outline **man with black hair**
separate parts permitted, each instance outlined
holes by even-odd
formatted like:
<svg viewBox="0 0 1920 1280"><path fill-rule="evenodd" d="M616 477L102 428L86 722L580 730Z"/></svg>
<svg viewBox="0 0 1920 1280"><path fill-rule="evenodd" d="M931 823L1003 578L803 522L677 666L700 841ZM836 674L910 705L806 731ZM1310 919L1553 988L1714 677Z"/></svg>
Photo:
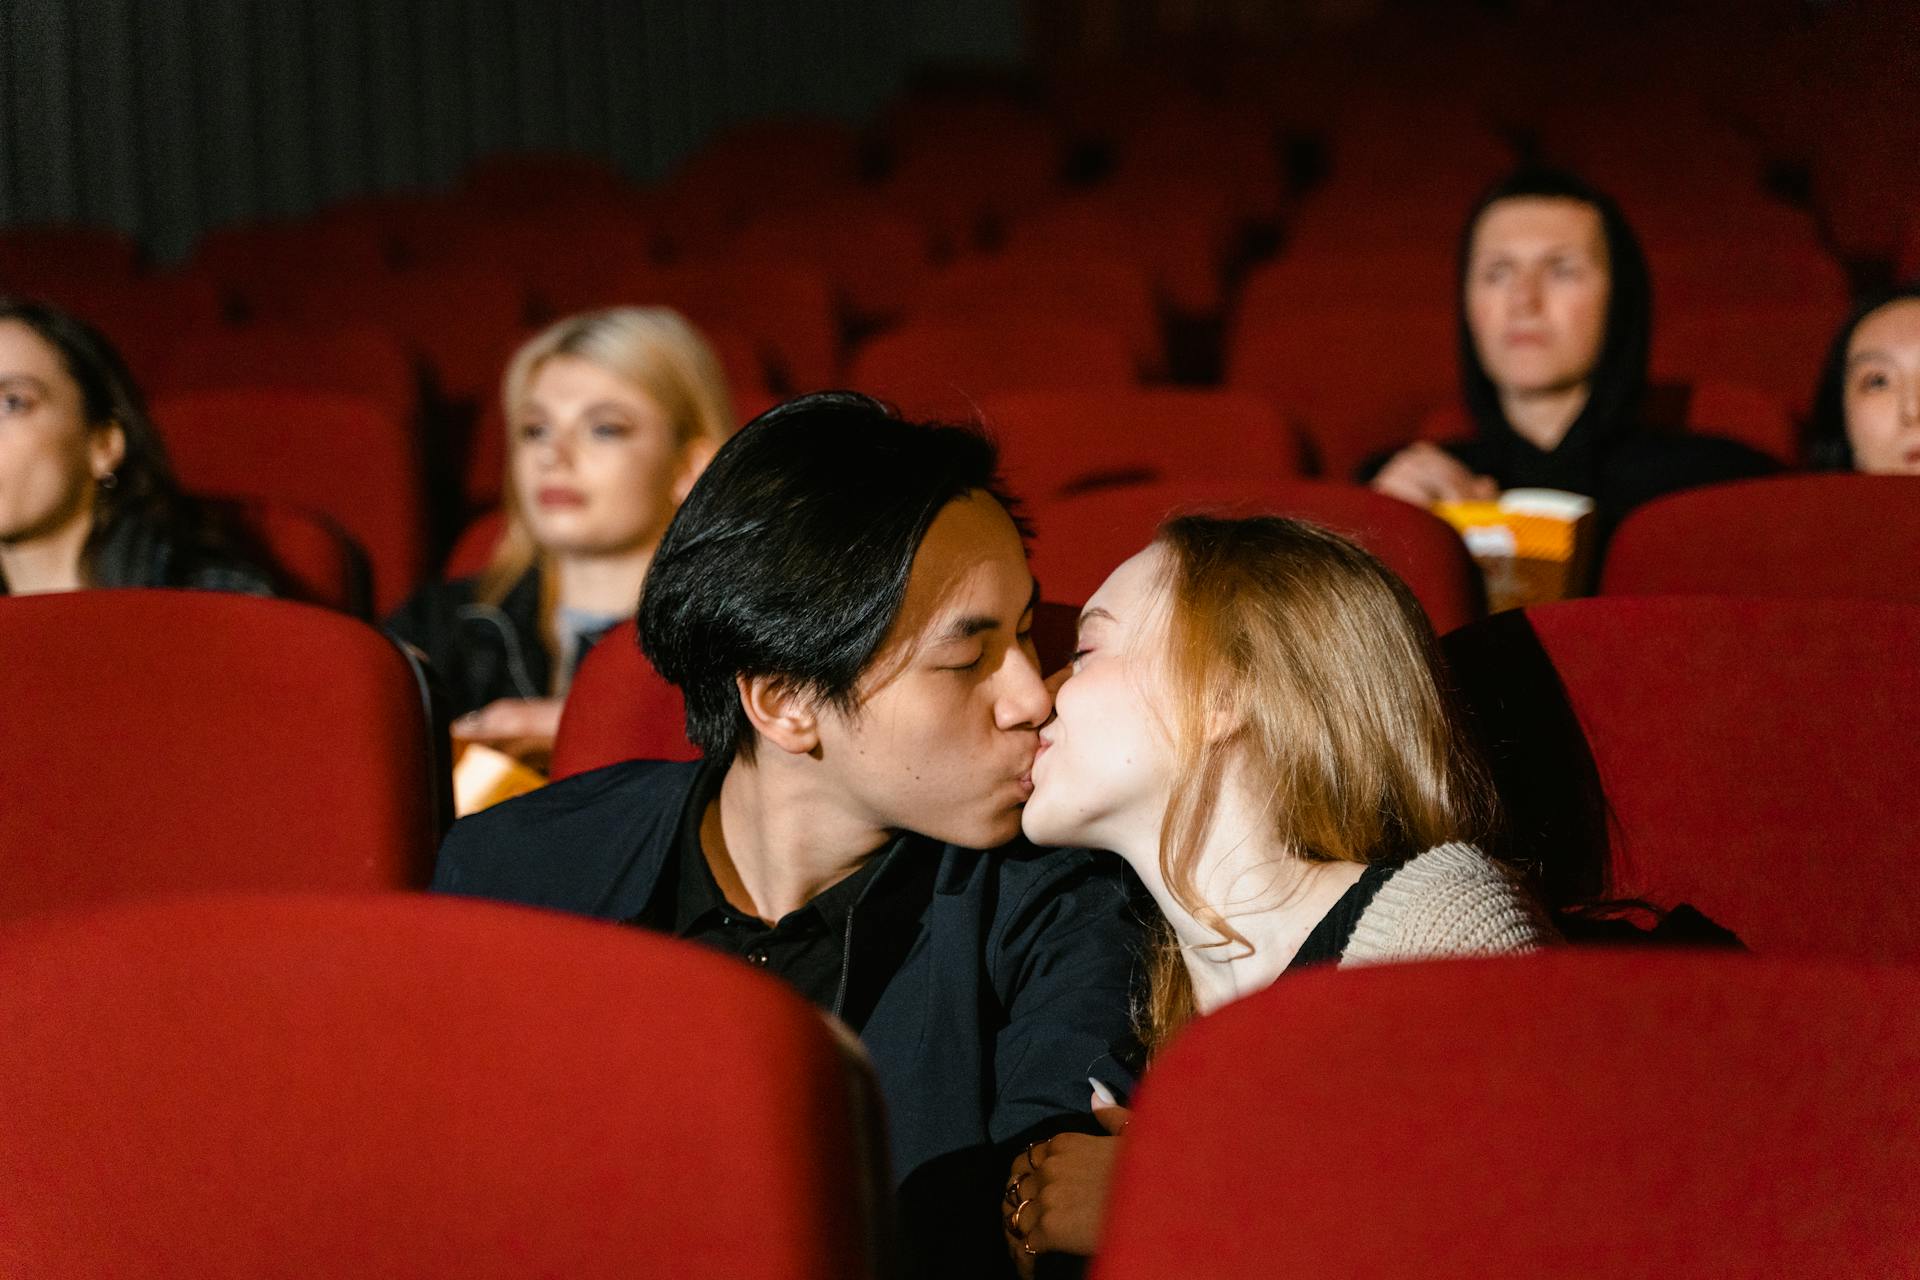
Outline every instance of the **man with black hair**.
<svg viewBox="0 0 1920 1280"><path fill-rule="evenodd" d="M623 920L712 945L776 974L857 1030L871 1054L885 1096L907 1248L915 1274L985 1276L1007 1271L997 1203L1010 1157L1028 1142L1071 1128L1098 1133L1088 1109L1090 1076L1123 1093L1133 1081L1129 991L1139 939L1125 872L1110 854L1036 850L1018 836L1040 727L1052 710L1030 635L1036 593L1011 501L996 488L993 445L968 429L904 422L877 402L847 392L798 398L761 416L721 449L672 522L650 568L638 617L646 656L685 696L689 737L705 752L701 764L630 762L562 781L458 823L442 848L434 887Z"/></svg>

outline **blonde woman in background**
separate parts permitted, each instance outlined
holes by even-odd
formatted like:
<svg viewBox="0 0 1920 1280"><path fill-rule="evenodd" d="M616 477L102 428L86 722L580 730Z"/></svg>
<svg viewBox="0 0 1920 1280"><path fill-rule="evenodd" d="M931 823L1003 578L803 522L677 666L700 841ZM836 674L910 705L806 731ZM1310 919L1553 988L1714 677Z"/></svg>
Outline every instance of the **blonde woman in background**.
<svg viewBox="0 0 1920 1280"><path fill-rule="evenodd" d="M1054 717L1042 727L1022 829L1035 843L1111 849L1127 860L1156 901L1167 924L1149 962L1150 996L1140 1017L1143 1040L1155 1051L1188 1021L1310 965L1357 964L1530 950L1553 936L1542 912L1514 874L1479 850L1496 816L1490 783L1463 736L1437 671L1431 628L1405 586L1364 549L1312 525L1271 517L1230 520L1186 516L1169 522L1150 546L1115 570L1083 610L1074 662L1057 684ZM1002 1213L1010 1248L1024 1271L1041 1252L1092 1253L1126 1113L1098 1081L1090 1105L1111 1137L1064 1134L1015 1157Z"/></svg>
<svg viewBox="0 0 1920 1280"><path fill-rule="evenodd" d="M669 309L624 307L581 314L558 321L520 348L507 367L503 388L508 436L503 535L488 566L476 577L426 586L388 621L389 631L424 652L452 698L455 738L495 746L537 766L549 755L567 687L583 655L608 628L633 615L651 558L675 511L734 424L722 367L707 343L684 318Z"/></svg>

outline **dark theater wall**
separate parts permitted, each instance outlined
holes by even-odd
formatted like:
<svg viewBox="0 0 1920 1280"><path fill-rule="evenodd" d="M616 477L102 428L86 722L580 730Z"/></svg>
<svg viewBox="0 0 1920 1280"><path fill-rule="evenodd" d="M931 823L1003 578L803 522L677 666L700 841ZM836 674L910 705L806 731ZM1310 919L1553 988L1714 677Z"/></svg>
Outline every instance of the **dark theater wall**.
<svg viewBox="0 0 1920 1280"><path fill-rule="evenodd" d="M1019 5L1013 0L326 0L3 0L0 4L0 223L76 221L113 225L137 235L159 259L179 257L205 228L234 220L301 214L343 195L448 182L475 156L503 149L567 148L607 156L634 179L657 179L711 133L732 122L776 113L860 118L896 89L911 66L927 60L1012 61L1021 53Z"/></svg>

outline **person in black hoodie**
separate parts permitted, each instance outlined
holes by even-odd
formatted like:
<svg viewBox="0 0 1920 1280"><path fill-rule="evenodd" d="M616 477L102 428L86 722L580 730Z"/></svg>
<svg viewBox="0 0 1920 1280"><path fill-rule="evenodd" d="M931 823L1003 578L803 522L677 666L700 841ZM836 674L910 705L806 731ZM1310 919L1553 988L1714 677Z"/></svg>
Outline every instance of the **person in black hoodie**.
<svg viewBox="0 0 1920 1280"><path fill-rule="evenodd" d="M1476 204L1461 242L1459 351L1463 396L1476 433L1471 440L1443 445L1416 442L1393 455L1371 480L1375 490L1421 505L1452 499L1491 498L1504 489L1539 486L1593 497L1601 539L1631 508L1665 493L1703 484L1765 474L1777 468L1766 456L1730 440L1650 429L1641 416L1651 330L1652 290L1644 255L1632 230L1613 200L1568 173L1526 169L1499 183Z"/></svg>
<svg viewBox="0 0 1920 1280"><path fill-rule="evenodd" d="M56 307L35 301L0 298L0 595L21 595L91 588L178 587L272 595L273 579L205 507L182 495L138 388L115 349L97 329Z"/></svg>
<svg viewBox="0 0 1920 1280"><path fill-rule="evenodd" d="M503 535L486 569L474 578L427 585L387 621L388 630L423 653L445 689L457 739L488 743L537 765L550 753L566 688L581 659L605 631L633 611L652 553L676 508L734 424L724 376L707 342L677 312L625 306L561 319L521 347L508 365L503 389L508 436Z"/></svg>

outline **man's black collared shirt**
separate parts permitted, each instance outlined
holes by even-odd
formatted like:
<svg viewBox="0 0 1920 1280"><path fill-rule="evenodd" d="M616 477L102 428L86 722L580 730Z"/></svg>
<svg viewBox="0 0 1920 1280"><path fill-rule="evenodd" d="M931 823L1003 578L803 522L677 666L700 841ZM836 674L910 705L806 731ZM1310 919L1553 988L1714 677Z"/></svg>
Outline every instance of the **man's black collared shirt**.
<svg viewBox="0 0 1920 1280"><path fill-rule="evenodd" d="M705 813L718 794L725 769L703 768L675 834L676 855L669 860L673 885L660 884L648 913L648 922L678 937L718 949L777 975L822 1009L840 1013L847 970L847 949L853 912L857 903L863 914L878 917L887 911L889 884L900 880L881 873L903 841L897 839L879 850L857 870L771 925L730 903L721 891L702 846L701 831Z"/></svg>

